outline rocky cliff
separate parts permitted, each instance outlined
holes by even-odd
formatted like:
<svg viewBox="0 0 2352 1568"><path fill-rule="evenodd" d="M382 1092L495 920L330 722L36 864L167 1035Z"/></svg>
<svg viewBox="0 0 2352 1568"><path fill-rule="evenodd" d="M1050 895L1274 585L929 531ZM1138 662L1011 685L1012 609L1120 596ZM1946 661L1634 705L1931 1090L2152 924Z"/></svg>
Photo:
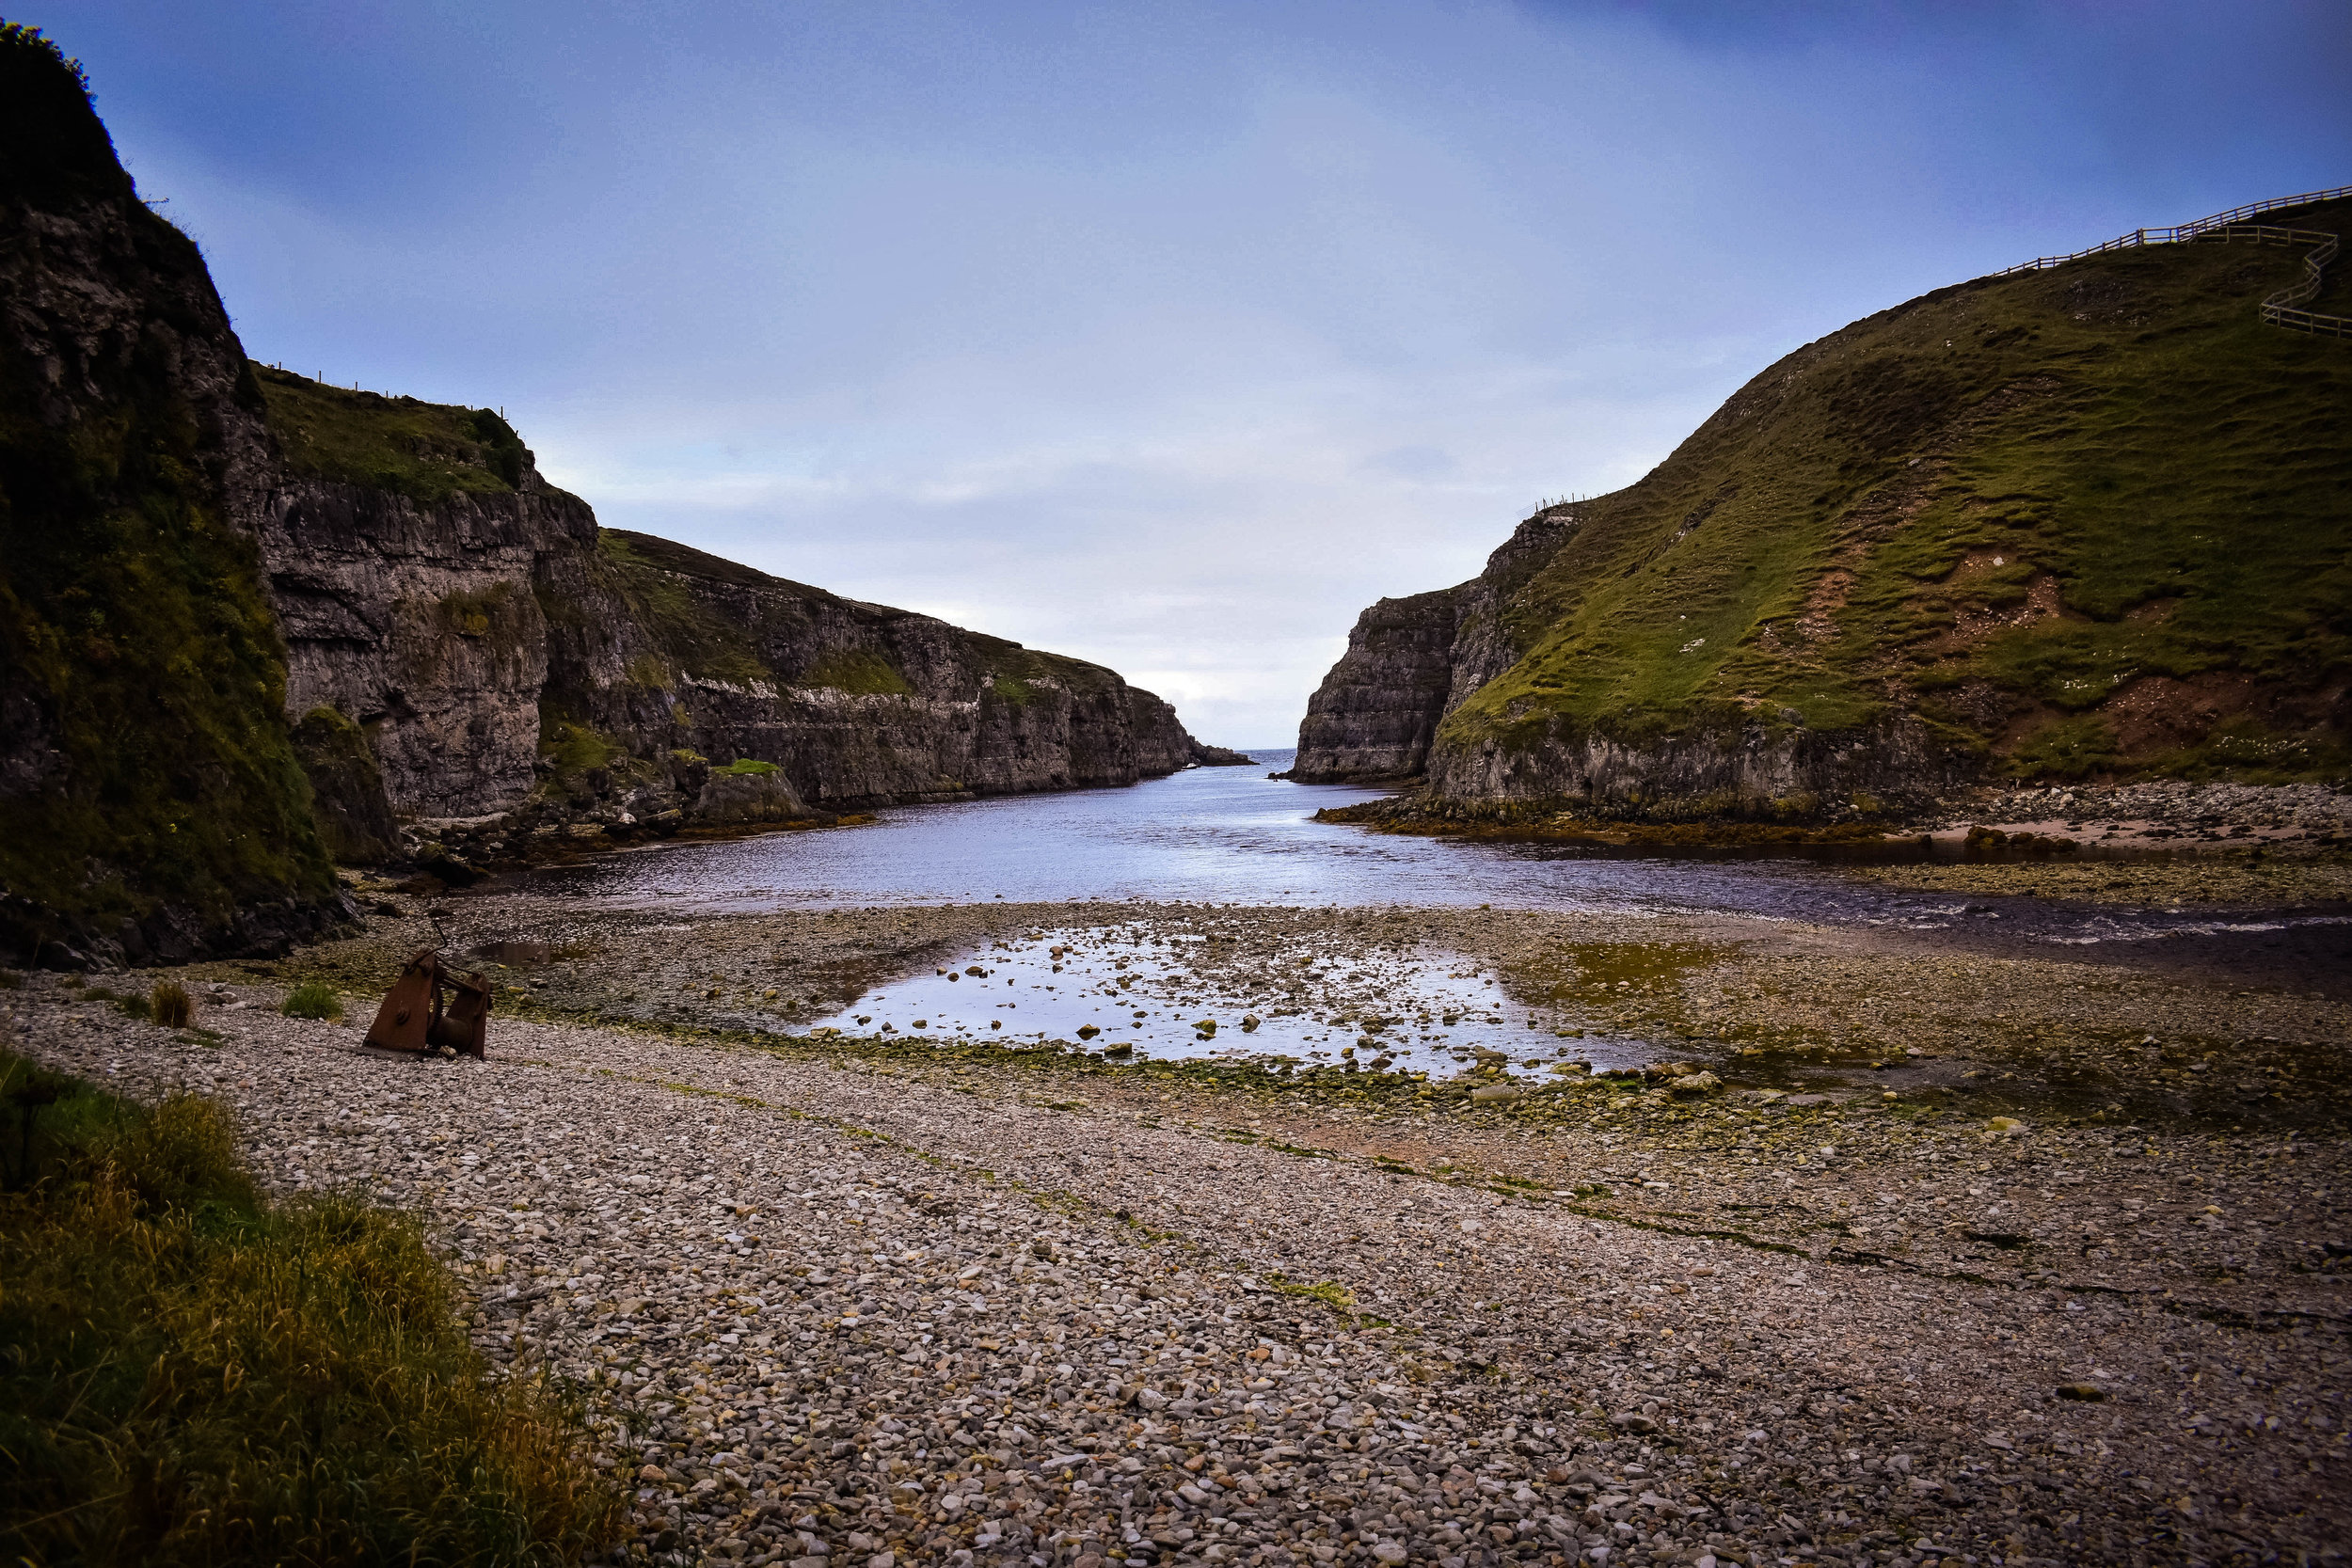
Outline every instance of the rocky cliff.
<svg viewBox="0 0 2352 1568"><path fill-rule="evenodd" d="M73 66L30 29L0 24L0 954L71 963L273 949L349 916L329 862L422 858L452 877L553 836L577 843L685 825L805 821L881 804L1127 783L1197 764L1248 760L1195 742L1168 704L1101 667L787 581L649 536L600 531L587 504L544 482L517 434L498 414L328 387L246 360L195 245L137 198Z"/></svg>
<svg viewBox="0 0 2352 1568"><path fill-rule="evenodd" d="M251 520L276 463L257 387L195 245L139 201L73 68L30 29L0 24L0 955L66 964L273 948L342 916L283 713L284 653L260 574Z"/></svg>
<svg viewBox="0 0 2352 1568"><path fill-rule="evenodd" d="M551 626L548 714L643 757L681 747L716 758L773 762L812 806L836 810L916 800L1131 783L1192 765L1202 752L1166 703L1101 667L956 627L930 616L847 599L646 535L607 530L593 550L545 557L536 587Z"/></svg>
<svg viewBox="0 0 2352 1568"><path fill-rule="evenodd" d="M1422 775L1424 809L1444 815L1545 810L1650 817L1826 816L1901 809L1975 779L2225 773L2256 780L2342 776L2352 765L2352 453L2341 425L2352 399L2352 356L2340 342L2265 325L2256 304L2297 274L2297 250L2202 242L2130 250L1946 289L1868 318L1792 354L1753 380L1651 473L1628 489L1528 517L1470 583L1372 607L1308 709L1293 777L1319 782ZM2339 200L2265 215L2265 222L2341 232L2352 205ZM2352 285L2336 277L2315 309L2343 310Z"/></svg>
<svg viewBox="0 0 2352 1568"><path fill-rule="evenodd" d="M595 549L597 524L586 503L546 483L497 415L448 407L331 388L262 366L255 368L279 455L255 514L257 538L287 651L287 712L295 719L325 708L362 728L390 810L404 816L470 816L514 807L538 781L541 693L549 680L548 625L535 591L543 562Z"/></svg>
<svg viewBox="0 0 2352 1568"><path fill-rule="evenodd" d="M494 414L332 388L264 367L257 374L282 457L258 510L258 540L288 649L287 714L358 739L390 816L429 823L428 850L510 853L533 834L622 832L696 820L807 819L881 805L1135 782L1211 759L1163 701L1106 669L777 578L654 536L599 529L587 504L548 484L515 434ZM341 841L370 836L334 810Z"/></svg>

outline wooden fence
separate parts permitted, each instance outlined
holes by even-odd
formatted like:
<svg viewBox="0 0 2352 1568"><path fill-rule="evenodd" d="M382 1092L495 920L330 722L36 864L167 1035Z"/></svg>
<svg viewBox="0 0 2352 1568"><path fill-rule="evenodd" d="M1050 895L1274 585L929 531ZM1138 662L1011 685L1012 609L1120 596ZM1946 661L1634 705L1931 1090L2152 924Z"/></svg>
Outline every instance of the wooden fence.
<svg viewBox="0 0 2352 1568"><path fill-rule="evenodd" d="M2339 237L2333 233L2246 223L2242 220L2272 211L2352 196L2352 185L2252 203L2189 223L2156 229L2143 229L2074 253L2041 258L1989 275L1996 277L2045 269L2103 253L2157 244L2243 241L2281 245L2309 244L2315 247L2304 258L2304 279L2265 298L2260 305L2261 320L2283 328L2352 339L2352 318L2320 314L2295 309L2318 295L2326 264L2339 253Z"/></svg>

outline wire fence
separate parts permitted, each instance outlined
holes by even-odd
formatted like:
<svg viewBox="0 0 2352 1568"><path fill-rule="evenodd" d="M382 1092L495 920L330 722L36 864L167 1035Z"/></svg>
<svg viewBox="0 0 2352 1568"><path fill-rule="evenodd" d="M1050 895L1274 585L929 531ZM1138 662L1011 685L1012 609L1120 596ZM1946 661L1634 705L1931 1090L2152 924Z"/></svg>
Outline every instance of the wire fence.
<svg viewBox="0 0 2352 1568"><path fill-rule="evenodd" d="M2188 223L2138 230L2074 253L2041 258L1988 275L1996 277L2042 270L2105 253L2153 245L2209 241L2314 245L2303 260L2304 279L2265 298L2259 306L2262 321L2289 329L2352 339L2352 317L2318 314L2295 308L2315 297L2322 288L2324 268L2339 252L2339 236L2328 232L2246 223L2242 220L2268 212L2352 196L2350 185L2249 204Z"/></svg>

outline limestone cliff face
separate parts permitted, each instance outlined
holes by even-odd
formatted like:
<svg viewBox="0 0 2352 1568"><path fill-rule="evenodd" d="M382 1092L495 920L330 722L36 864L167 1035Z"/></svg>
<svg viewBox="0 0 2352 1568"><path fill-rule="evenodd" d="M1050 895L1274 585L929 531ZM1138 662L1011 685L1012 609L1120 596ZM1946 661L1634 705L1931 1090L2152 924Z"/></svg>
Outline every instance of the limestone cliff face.
<svg viewBox="0 0 2352 1568"><path fill-rule="evenodd" d="M1573 523L1567 516L1548 513L1528 519L1490 556L1482 576L1451 589L1381 601L1363 612L1350 637L1348 649L1310 701L1290 778L1308 783L1401 781L1424 774L1440 722L1481 687L1509 668L1518 657L1502 626L1502 605L1551 554Z"/></svg>
<svg viewBox="0 0 2352 1568"><path fill-rule="evenodd" d="M287 712L296 719L317 708L334 709L361 725L371 740L389 807L403 816L439 817L478 816L512 808L534 787L541 725L539 702L548 675L548 626L534 592L541 560L593 547L596 523L586 505L528 474L524 486L503 495L459 494L427 503L403 494L280 470L263 495L257 526L270 594L288 648Z"/></svg>
<svg viewBox="0 0 2352 1568"><path fill-rule="evenodd" d="M1398 598L1384 598L1363 612L1351 632L1347 650L1309 702L1290 777L1304 784L1401 780L1421 774L1454 682L1453 655L1465 587Z"/></svg>
<svg viewBox="0 0 2352 1568"><path fill-rule="evenodd" d="M1425 784L1439 801L1486 803L1534 802L1610 816L1653 816L1670 819L1769 814L1810 817L1854 801L1902 803L1963 784L1974 770L1919 723L1892 722L1863 733L1832 734L1755 724L1629 742L1587 731L1508 746L1491 736L1464 747L1437 747L1428 762Z"/></svg>
<svg viewBox="0 0 2352 1568"><path fill-rule="evenodd" d="M331 712L356 724L373 751L389 814L428 823L439 847L510 853L533 834L633 831L696 820L769 820L980 795L1127 784L1211 759L1164 702L1105 669L777 578L653 536L599 529L586 503L546 483L514 433L496 415L335 388L263 367L258 373L282 458L261 497L255 524L287 650L286 713L296 721ZM708 787L708 766L773 765L774 782ZM338 843L366 836L338 821Z"/></svg>
<svg viewBox="0 0 2352 1568"><path fill-rule="evenodd" d="M1190 766L1200 750L1168 704L1101 667L956 627L931 617L844 598L649 536L607 531L593 550L550 553L542 558L537 592L549 622L548 712L648 756L679 747L717 759L773 762L810 805L829 811L992 794L1127 784Z"/></svg>

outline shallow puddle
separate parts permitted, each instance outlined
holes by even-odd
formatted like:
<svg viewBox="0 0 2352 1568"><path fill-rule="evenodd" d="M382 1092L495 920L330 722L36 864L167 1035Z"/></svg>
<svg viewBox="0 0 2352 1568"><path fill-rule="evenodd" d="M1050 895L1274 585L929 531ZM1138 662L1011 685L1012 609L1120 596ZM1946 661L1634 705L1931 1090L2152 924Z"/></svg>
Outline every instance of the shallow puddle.
<svg viewBox="0 0 2352 1568"><path fill-rule="evenodd" d="M1666 1053L1651 1041L1578 1032L1546 1013L1511 1002L1494 975L1455 953L1422 945L1354 954L1306 939L1247 954L1213 936L1169 936L1113 927L1052 930L973 949L946 964L878 986L850 1006L811 1023L811 1029L910 1040L1079 1041L1095 1050L1125 1048L1136 1057L1235 1059L1275 1057L1452 1074L1470 1065L1479 1050L1506 1053L1516 1073L1542 1073L1557 1062L1586 1061L1597 1069L1654 1061Z"/></svg>

